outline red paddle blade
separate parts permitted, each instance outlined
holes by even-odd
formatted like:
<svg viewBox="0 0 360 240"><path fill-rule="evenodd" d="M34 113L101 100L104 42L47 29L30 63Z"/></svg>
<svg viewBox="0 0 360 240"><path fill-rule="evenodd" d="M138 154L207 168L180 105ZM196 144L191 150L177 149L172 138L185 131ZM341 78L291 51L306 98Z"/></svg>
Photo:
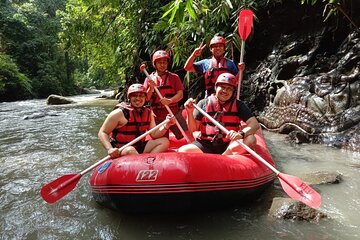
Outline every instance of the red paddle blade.
<svg viewBox="0 0 360 240"><path fill-rule="evenodd" d="M252 29L253 17L253 13L252 11L248 9L243 9L245 10L241 10L239 14L239 19L238 28L239 34L242 40L245 41L249 35Z"/></svg>
<svg viewBox="0 0 360 240"><path fill-rule="evenodd" d="M318 208L321 204L321 195L305 183L300 179L294 176L288 175L283 173L279 173L278 176L281 184L285 192L292 198L296 200L300 201L309 206L313 208Z"/></svg>
<svg viewBox="0 0 360 240"><path fill-rule="evenodd" d="M47 184L42 187L40 193L43 199L48 203L53 203L60 199L73 190L80 179L82 175L80 174L67 174L58 178Z"/></svg>

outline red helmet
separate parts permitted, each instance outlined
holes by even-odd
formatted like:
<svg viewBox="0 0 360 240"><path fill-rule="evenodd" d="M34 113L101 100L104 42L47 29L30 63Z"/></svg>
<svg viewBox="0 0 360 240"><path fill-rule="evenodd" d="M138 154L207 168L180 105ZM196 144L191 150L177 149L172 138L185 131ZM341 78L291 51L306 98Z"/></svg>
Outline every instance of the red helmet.
<svg viewBox="0 0 360 240"><path fill-rule="evenodd" d="M153 65L155 65L155 61L159 59L165 58L170 59L170 55L165 51L163 50L159 50L155 52L152 57L152 61Z"/></svg>
<svg viewBox="0 0 360 240"><path fill-rule="evenodd" d="M133 85L129 86L127 93L127 97L129 98L130 94L135 93L139 93L137 92L145 93L146 95L146 90L144 86L141 84L137 83L135 84L131 84Z"/></svg>
<svg viewBox="0 0 360 240"><path fill-rule="evenodd" d="M234 87L236 87L237 83L236 77L233 74L229 73L223 73L219 75L215 84L216 87L218 85L216 84L222 83L230 85Z"/></svg>
<svg viewBox="0 0 360 240"><path fill-rule="evenodd" d="M211 46L214 44L224 44L225 47L226 43L226 40L221 36L214 36L211 40L209 45L211 49Z"/></svg>

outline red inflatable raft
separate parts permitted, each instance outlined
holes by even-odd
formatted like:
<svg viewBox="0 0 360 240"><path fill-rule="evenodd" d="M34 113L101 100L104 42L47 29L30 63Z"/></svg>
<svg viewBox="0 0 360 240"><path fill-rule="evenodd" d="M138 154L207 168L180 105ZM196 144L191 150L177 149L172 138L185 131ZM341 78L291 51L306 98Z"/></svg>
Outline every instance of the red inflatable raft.
<svg viewBox="0 0 360 240"><path fill-rule="evenodd" d="M98 167L91 176L90 182L94 199L100 204L116 210L132 212L174 211L195 208L200 208L227 205L256 199L274 180L276 175L262 163L250 154L227 156L215 154L176 153L178 147L186 143L185 140L177 141L170 137L171 143L169 152L150 154L130 155L108 161ZM273 162L260 129L256 134L257 142L256 152L269 163L274 166Z"/></svg>

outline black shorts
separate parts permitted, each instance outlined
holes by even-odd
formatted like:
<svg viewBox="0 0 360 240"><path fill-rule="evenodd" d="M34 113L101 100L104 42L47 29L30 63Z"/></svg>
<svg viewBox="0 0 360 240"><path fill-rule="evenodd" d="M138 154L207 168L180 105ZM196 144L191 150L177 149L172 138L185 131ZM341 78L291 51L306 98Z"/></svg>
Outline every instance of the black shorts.
<svg viewBox="0 0 360 240"><path fill-rule="evenodd" d="M133 145L135 149L136 149L139 154L144 152L145 147L148 142L149 141L143 141L136 143Z"/></svg>
<svg viewBox="0 0 360 240"><path fill-rule="evenodd" d="M228 147L230 142L224 142L221 140L217 140L213 141L197 139L192 143L192 144L196 145L199 148L205 153L220 154L222 154L227 148Z"/></svg>

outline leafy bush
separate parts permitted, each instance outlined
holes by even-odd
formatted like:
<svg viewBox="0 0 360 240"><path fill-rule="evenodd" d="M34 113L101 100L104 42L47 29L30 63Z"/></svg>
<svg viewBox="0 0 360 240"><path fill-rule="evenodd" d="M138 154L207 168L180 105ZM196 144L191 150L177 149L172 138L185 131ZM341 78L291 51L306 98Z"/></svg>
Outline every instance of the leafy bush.
<svg viewBox="0 0 360 240"><path fill-rule="evenodd" d="M31 82L24 74L20 73L17 66L8 55L0 54L0 101L11 101L24 99L32 97Z"/></svg>

